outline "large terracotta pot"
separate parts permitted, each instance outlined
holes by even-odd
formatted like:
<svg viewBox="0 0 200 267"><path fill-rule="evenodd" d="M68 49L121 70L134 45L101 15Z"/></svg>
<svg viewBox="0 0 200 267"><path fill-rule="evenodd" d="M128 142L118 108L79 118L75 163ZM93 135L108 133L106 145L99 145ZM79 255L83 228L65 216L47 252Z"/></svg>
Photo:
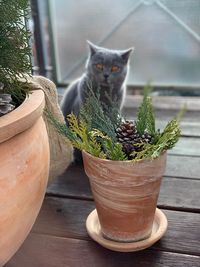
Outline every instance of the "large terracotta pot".
<svg viewBox="0 0 200 267"><path fill-rule="evenodd" d="M101 232L106 238L117 241L128 242L141 240L149 237L151 233L160 188L161 180L165 170L166 162L166 153L164 153L158 158L154 160L144 160L137 163L133 163L129 161L114 161L101 159L93 156L83 151L83 159L85 171L89 178L101 227Z"/></svg>
<svg viewBox="0 0 200 267"><path fill-rule="evenodd" d="M10 113L0 118L0 266L4 265L17 250L28 234L35 221L41 206L44 196L48 177L49 165L49 144L45 124L42 118L42 114L44 106L44 93L40 90L34 92L16 109Z"/></svg>

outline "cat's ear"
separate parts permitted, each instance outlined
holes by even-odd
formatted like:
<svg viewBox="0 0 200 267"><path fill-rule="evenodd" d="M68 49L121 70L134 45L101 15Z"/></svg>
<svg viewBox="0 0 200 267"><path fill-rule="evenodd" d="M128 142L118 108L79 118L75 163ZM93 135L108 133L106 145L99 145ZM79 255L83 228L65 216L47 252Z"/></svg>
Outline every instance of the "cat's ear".
<svg viewBox="0 0 200 267"><path fill-rule="evenodd" d="M125 50L120 53L123 60L127 63L129 59L130 55L134 50L134 48L130 48L126 50Z"/></svg>
<svg viewBox="0 0 200 267"><path fill-rule="evenodd" d="M91 42L88 40L87 41L90 51L90 55L92 56L96 53L98 49L96 45L95 45Z"/></svg>

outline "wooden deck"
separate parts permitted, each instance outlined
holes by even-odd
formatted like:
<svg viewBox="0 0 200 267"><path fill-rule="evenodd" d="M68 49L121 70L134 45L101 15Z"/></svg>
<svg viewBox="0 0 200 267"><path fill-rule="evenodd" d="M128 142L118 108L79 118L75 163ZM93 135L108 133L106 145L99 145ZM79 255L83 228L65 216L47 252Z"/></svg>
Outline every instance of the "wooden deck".
<svg viewBox="0 0 200 267"><path fill-rule="evenodd" d="M163 238L150 248L140 252L132 253L121 253L115 252L105 249L90 239L86 231L85 222L88 215L94 208L94 204L87 177L84 173L82 166L77 166L73 165L49 187L39 216L30 234L22 246L12 259L6 265L6 267L102 267L169 267L200 267L200 127L199 110L193 109L186 113L181 125L183 130L181 139L177 146L168 153L168 158L167 169L162 184L158 205L164 212L167 216L169 224L167 232ZM167 111L158 111L159 118L158 125L162 125L171 115L172 111L168 109Z"/></svg>

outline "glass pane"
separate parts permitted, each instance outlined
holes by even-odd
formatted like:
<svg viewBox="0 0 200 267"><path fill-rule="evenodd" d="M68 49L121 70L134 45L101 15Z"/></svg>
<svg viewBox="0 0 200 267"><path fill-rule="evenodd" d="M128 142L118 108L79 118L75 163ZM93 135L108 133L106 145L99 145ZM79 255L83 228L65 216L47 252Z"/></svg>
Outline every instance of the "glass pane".
<svg viewBox="0 0 200 267"><path fill-rule="evenodd" d="M113 0L81 0L77 1L69 0L49 0L55 48L57 74L59 82L68 82L78 77L83 73L85 61L87 57L87 49L86 40L88 39L95 43L109 48L118 49L123 49L134 46L135 50L130 62L130 70L128 84L135 85L143 84L149 81L157 85L188 86L199 86L200 82L200 77L199 73L200 69L200 0L154 0L145 0L141 1L125 0L121 1Z"/></svg>
<svg viewBox="0 0 200 267"><path fill-rule="evenodd" d="M44 57L46 68L47 68L52 65L50 50L50 44L49 27L48 13L48 9L46 1L38 1L39 14L40 20L40 25L42 33L42 36L41 36L43 44L43 49Z"/></svg>

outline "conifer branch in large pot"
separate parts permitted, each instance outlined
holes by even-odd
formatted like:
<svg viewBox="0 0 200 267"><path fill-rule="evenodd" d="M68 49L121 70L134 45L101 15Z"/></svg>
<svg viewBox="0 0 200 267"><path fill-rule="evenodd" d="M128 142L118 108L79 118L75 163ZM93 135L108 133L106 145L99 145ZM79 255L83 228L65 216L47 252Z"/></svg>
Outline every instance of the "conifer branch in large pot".
<svg viewBox="0 0 200 267"><path fill-rule="evenodd" d="M0 116L4 115L11 111L23 101L27 92L29 91L29 88L27 80L27 75L30 75L32 67L31 60L31 49L29 45L29 42L31 34L29 30L27 29L25 24L25 20L30 12L29 7L29 0L19 0L17 1L13 0L5 1L7 0L2 0L0 4L0 51L1 55L0 60Z"/></svg>

